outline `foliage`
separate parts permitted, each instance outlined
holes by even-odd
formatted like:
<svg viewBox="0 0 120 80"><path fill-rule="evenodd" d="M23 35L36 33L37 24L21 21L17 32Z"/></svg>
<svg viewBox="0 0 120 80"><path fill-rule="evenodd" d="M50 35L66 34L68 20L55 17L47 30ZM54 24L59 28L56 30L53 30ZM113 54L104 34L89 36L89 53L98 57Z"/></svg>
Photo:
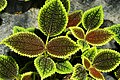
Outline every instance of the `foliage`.
<svg viewBox="0 0 120 80"><path fill-rule="evenodd" d="M14 26L13 30L13 34L6 38L1 41L0 44L3 44L7 46L13 51L16 52L12 55L15 55L16 53L20 56L24 56L29 58L33 58L34 61L35 71L30 71L23 73L19 73L19 68L17 62L10 56L0 55L0 78L2 79L33 80L39 80L41 77L41 80L47 80L55 79L53 80L60 78L55 75L61 75L65 74L69 75L68 79L73 80L92 80L97 79L105 80L105 78L103 75L104 72L110 72L114 70L119 66L120 62L120 53L114 50L110 49L98 49L99 47L97 46L102 46L106 44L112 40L113 39L118 43L120 44L120 24L118 24L105 28L99 28L102 24L104 19L104 15L102 6L97 6L88 10L84 12L81 10L75 11L69 14L70 6L70 0L46 0L45 4L40 10L38 14L38 18L39 30L43 33L44 37L39 37L35 32L35 28L25 28L17 26ZM119 71L120 73L120 71L119 67L115 73L118 79L120 78ZM81 58L81 63L75 62L75 64L73 60L77 57L80 61L80 56ZM30 65L26 64L23 68L20 68L20 72L24 67L24 69ZM43 38L47 39L44 42ZM4 9L2 8L1 7L0 11ZM79 54L79 56L75 55Z"/></svg>

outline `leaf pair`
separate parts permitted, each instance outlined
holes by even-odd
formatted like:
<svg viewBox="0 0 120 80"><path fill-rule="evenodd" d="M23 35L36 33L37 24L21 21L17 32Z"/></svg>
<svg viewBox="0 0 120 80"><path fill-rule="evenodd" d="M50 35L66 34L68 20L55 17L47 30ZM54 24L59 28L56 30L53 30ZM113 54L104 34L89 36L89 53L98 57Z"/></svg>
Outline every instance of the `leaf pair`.
<svg viewBox="0 0 120 80"><path fill-rule="evenodd" d="M73 70L73 68L70 62L68 61L61 62L59 63L60 62L55 63L51 58L43 56L40 56L35 59L34 64L36 68L42 79L41 80L50 76L56 72L60 74L64 74L71 73Z"/></svg>
<svg viewBox="0 0 120 80"><path fill-rule="evenodd" d="M46 50L47 50L50 55L56 57L60 58L64 58L69 56L73 54L79 50L80 48L80 46L79 46L73 41L69 38L65 36L62 36L54 38L48 42L50 43L47 44L47 46L45 46L44 42L36 35L32 33L26 32L20 32L15 34L14 34L7 38L2 41L1 43L6 45L12 49L14 51L19 54L23 56L34 57L35 57L41 54Z"/></svg>

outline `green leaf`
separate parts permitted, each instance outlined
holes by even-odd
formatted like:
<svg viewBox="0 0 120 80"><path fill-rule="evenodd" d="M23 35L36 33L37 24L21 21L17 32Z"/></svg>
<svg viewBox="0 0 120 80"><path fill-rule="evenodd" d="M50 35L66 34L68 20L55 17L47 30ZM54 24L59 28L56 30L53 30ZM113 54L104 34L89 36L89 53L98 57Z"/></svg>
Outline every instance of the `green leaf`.
<svg viewBox="0 0 120 80"><path fill-rule="evenodd" d="M70 29L75 38L82 40L84 40L85 34L82 28L78 27L70 27Z"/></svg>
<svg viewBox="0 0 120 80"><path fill-rule="evenodd" d="M82 56L82 63L85 69L88 70L92 65L92 64L88 58L84 56Z"/></svg>
<svg viewBox="0 0 120 80"><path fill-rule="evenodd" d="M94 78L97 80L105 80L103 74L95 68L94 67L90 67L92 68L89 68L89 74Z"/></svg>
<svg viewBox="0 0 120 80"><path fill-rule="evenodd" d="M83 53L82 56L84 56L88 58L92 63L94 59L94 58L97 53L97 51L96 47L91 47L93 48L90 48Z"/></svg>
<svg viewBox="0 0 120 80"><path fill-rule="evenodd" d="M3 80L8 79L16 79L14 78L18 76L18 74L19 68L17 63L16 62L12 57L3 55L0 55L0 78L5 79Z"/></svg>
<svg viewBox="0 0 120 80"><path fill-rule="evenodd" d="M120 44L120 24L116 24L116 25L111 26L104 29L110 30L115 36L114 38L117 43Z"/></svg>
<svg viewBox="0 0 120 80"><path fill-rule="evenodd" d="M83 66L81 64L77 64L74 66L74 70L73 73L71 77L71 79L76 80L86 80L87 78L87 73Z"/></svg>
<svg viewBox="0 0 120 80"><path fill-rule="evenodd" d="M73 54L75 54L80 48L81 47L74 42L74 41L69 38L65 36L59 36L61 37L56 37L50 40L48 43L46 47L49 54L54 57L61 58L65 58L72 55Z"/></svg>
<svg viewBox="0 0 120 80"><path fill-rule="evenodd" d="M42 56L37 57L34 61L34 64L38 72L42 79L40 80L42 80L50 76L55 73L56 69L56 66L54 62L51 58Z"/></svg>
<svg viewBox="0 0 120 80"><path fill-rule="evenodd" d="M116 51L108 49L104 49L100 51L95 57L93 62L93 66L97 69L102 72L109 72L115 69L120 63L120 53Z"/></svg>
<svg viewBox="0 0 120 80"><path fill-rule="evenodd" d="M120 66L116 69L115 73L115 77L116 76L118 80L120 79Z"/></svg>
<svg viewBox="0 0 120 80"><path fill-rule="evenodd" d="M25 28L17 26L14 26L13 29L13 34L20 32L25 32Z"/></svg>
<svg viewBox="0 0 120 80"><path fill-rule="evenodd" d="M32 72L27 72L21 75L21 80L33 80L32 74L34 73Z"/></svg>
<svg viewBox="0 0 120 80"><path fill-rule="evenodd" d="M58 35L62 33L67 25L68 20L67 13L61 1L59 0L49 0L51 1L47 3L40 9L38 17L38 21L40 28L41 32L43 32L47 37L49 34L50 37Z"/></svg>
<svg viewBox="0 0 120 80"><path fill-rule="evenodd" d="M77 44L81 46L81 51L83 52L88 49L90 48L90 47L86 41L81 40L77 40Z"/></svg>
<svg viewBox="0 0 120 80"><path fill-rule="evenodd" d="M97 46L101 46L106 44L107 43L111 40L112 40L114 36L113 33L107 30L103 29L97 29L99 30L94 30L87 33L86 36L86 40L89 44Z"/></svg>
<svg viewBox="0 0 120 80"><path fill-rule="evenodd" d="M67 28L70 27L77 26L81 23L82 19L81 21L83 12L82 10L78 10L68 15L68 21Z"/></svg>
<svg viewBox="0 0 120 80"><path fill-rule="evenodd" d="M34 27L30 27L26 29L27 32L31 32L34 33L35 29Z"/></svg>
<svg viewBox="0 0 120 80"><path fill-rule="evenodd" d="M102 23L103 25L103 21L104 15L102 6L98 6L93 8L92 8L84 12L82 19L82 23L84 28L87 30L93 30L94 28L94 30L99 28L101 25Z"/></svg>
<svg viewBox="0 0 120 80"><path fill-rule="evenodd" d="M87 77L87 80L97 80L91 77Z"/></svg>
<svg viewBox="0 0 120 80"><path fill-rule="evenodd" d="M66 10L66 12L69 12L70 8L70 0L60 0L64 6ZM46 3L50 2L52 0L46 0Z"/></svg>
<svg viewBox="0 0 120 80"><path fill-rule="evenodd" d="M45 47L44 46L44 42L36 35L32 33L26 32L20 32L15 34L14 34L7 38L2 41L2 44L4 44L14 51L15 52L23 56L31 57L35 57L39 55L43 52Z"/></svg>
<svg viewBox="0 0 120 80"><path fill-rule="evenodd" d="M0 0L0 12L6 8L7 4L7 0Z"/></svg>
<svg viewBox="0 0 120 80"><path fill-rule="evenodd" d="M57 62L56 65L56 72L60 74L65 74L72 73L73 69L73 68L72 64L68 61L63 61L65 62Z"/></svg>

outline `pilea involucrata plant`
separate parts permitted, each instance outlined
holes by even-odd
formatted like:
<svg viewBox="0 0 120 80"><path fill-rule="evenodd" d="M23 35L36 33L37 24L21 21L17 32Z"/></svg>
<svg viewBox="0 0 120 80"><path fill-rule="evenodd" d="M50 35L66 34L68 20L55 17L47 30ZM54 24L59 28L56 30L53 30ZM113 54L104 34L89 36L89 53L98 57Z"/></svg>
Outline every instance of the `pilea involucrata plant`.
<svg viewBox="0 0 120 80"><path fill-rule="evenodd" d="M96 79L105 80L105 78L103 74L105 72L110 72L114 70L119 66L120 62L120 53L114 50L110 49L101 49L97 46L101 46L106 44L113 39L119 44L120 44L120 24L115 25L107 27L108 28L98 28L103 24L104 16L103 9L101 5L90 9L84 12L81 10L74 11L74 12L69 14L70 6L70 1L68 0L46 0L45 4L40 10L38 14L38 18L39 30L47 37L45 42L41 39L43 38L37 36L34 32L35 28L27 28L27 29L17 26L15 26L13 30L13 34L10 36L1 41L1 44L5 44L7 46L16 53L17 53L21 56L23 56L31 58L35 58L34 63L35 69L36 67L36 72L30 71L22 74L18 73L21 71L16 61L10 56L0 55L0 78L2 79L6 79L27 80L41 80L37 78L36 79L37 72L42 80L52 76L56 74L68 74L70 75L68 79L66 80L92 80ZM82 61L82 63L78 63L74 65L72 64L71 60L76 53L80 54L80 57ZM120 69L114 72L118 79L120 78L119 71L120 73ZM63 80L56 77L54 80ZM72 35L76 40L69 36ZM66 33L66 35L65 35L61 33ZM27 66L28 64L24 65Z"/></svg>

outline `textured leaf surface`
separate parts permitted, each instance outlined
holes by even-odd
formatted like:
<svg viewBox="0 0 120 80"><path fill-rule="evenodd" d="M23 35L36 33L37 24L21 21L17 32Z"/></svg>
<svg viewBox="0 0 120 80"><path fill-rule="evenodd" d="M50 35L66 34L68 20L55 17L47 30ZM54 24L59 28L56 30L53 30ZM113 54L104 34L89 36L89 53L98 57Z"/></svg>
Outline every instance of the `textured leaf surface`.
<svg viewBox="0 0 120 80"><path fill-rule="evenodd" d="M22 33L24 32L20 32L15 34L14 34L7 38L2 41L2 43L6 45L12 49L14 51L19 54L24 56L33 57L37 56L43 52L44 50L44 44L42 40L37 36L34 34L26 32Z"/></svg>
<svg viewBox="0 0 120 80"><path fill-rule="evenodd" d="M4 9L7 5L7 1L5 0L0 0L0 13L3 9L4 11Z"/></svg>
<svg viewBox="0 0 120 80"><path fill-rule="evenodd" d="M12 57L8 56L0 55L0 78L7 79L16 79L14 78L18 76L18 74L19 68L17 63L16 62Z"/></svg>
<svg viewBox="0 0 120 80"><path fill-rule="evenodd" d="M56 65L56 72L60 74L65 74L72 73L73 72L73 68L72 64L68 61L63 61L65 62L57 62Z"/></svg>
<svg viewBox="0 0 120 80"><path fill-rule="evenodd" d="M109 72L113 70L119 65L120 61L120 53L119 53L116 51L108 49L104 49L100 51L95 57L93 63L94 67L97 67L95 68L103 72Z"/></svg>
<svg viewBox="0 0 120 80"><path fill-rule="evenodd" d="M79 11L76 11L68 15L68 20L67 29L69 27L78 26L81 22L81 20L83 12L81 10L77 10Z"/></svg>
<svg viewBox="0 0 120 80"><path fill-rule="evenodd" d="M69 12L70 8L70 0L60 0L64 6L66 10L66 12ZM46 3L50 2L52 0L46 0Z"/></svg>
<svg viewBox="0 0 120 80"><path fill-rule="evenodd" d="M82 63L85 69L87 69L87 70L91 67L91 63L89 59L84 56L82 56Z"/></svg>
<svg viewBox="0 0 120 80"><path fill-rule="evenodd" d="M97 68L91 67L89 70L89 74L94 78L97 80L100 79L101 80L105 80L103 74L102 76L102 72L101 74L98 70L95 69Z"/></svg>
<svg viewBox="0 0 120 80"><path fill-rule="evenodd" d="M50 76L55 73L56 67L55 63L54 62L51 58L42 56L37 57L34 61L34 64L38 72L42 79L41 80Z"/></svg>
<svg viewBox="0 0 120 80"><path fill-rule="evenodd" d="M111 32L103 29L99 29L97 30L91 31L87 33L86 38L86 40L89 44L97 46L101 46L104 45L110 41L114 36Z"/></svg>
<svg viewBox="0 0 120 80"><path fill-rule="evenodd" d="M54 38L52 40L51 39L47 45L47 50L49 53L51 55L55 57L62 58L64 58L76 53L80 48L81 47L77 45L74 41L69 38L65 36L62 36Z"/></svg>
<svg viewBox="0 0 120 80"><path fill-rule="evenodd" d="M92 8L88 10L83 14L82 21L83 26L86 30L97 29L100 27L103 22L103 11L102 6L99 6Z"/></svg>
<svg viewBox="0 0 120 80"><path fill-rule="evenodd" d="M33 80L32 76L33 72L27 72L21 75L21 80Z"/></svg>
<svg viewBox="0 0 120 80"><path fill-rule="evenodd" d="M70 27L70 29L75 38L79 39L81 39L79 40L84 39L85 34L82 28L78 27Z"/></svg>
<svg viewBox="0 0 120 80"><path fill-rule="evenodd" d="M91 47L86 43L88 42L81 40L77 40L77 44L81 46L81 51L83 52Z"/></svg>
<svg viewBox="0 0 120 80"><path fill-rule="evenodd" d="M82 55L86 57L92 62L93 62L93 60L97 52L96 47L91 47L93 48L90 48L83 53Z"/></svg>
<svg viewBox="0 0 120 80"><path fill-rule="evenodd" d="M40 9L38 17L38 22L40 27L41 33L42 31L45 35L49 36L47 35L51 36L49 37L59 35L61 32L62 34L62 32L65 28L67 24L68 20L67 15L67 13L61 1L59 0L51 0L51 1L47 3L43 6L44 7Z"/></svg>
<svg viewBox="0 0 120 80"><path fill-rule="evenodd" d="M112 31L115 36L114 38L117 43L120 44L120 24L116 24L118 25L114 25L106 28L104 28L111 31L111 33Z"/></svg>
<svg viewBox="0 0 120 80"><path fill-rule="evenodd" d="M71 79L76 80L86 80L87 76L87 73L83 66L81 64L77 64L74 66L74 70L72 75L71 78Z"/></svg>

